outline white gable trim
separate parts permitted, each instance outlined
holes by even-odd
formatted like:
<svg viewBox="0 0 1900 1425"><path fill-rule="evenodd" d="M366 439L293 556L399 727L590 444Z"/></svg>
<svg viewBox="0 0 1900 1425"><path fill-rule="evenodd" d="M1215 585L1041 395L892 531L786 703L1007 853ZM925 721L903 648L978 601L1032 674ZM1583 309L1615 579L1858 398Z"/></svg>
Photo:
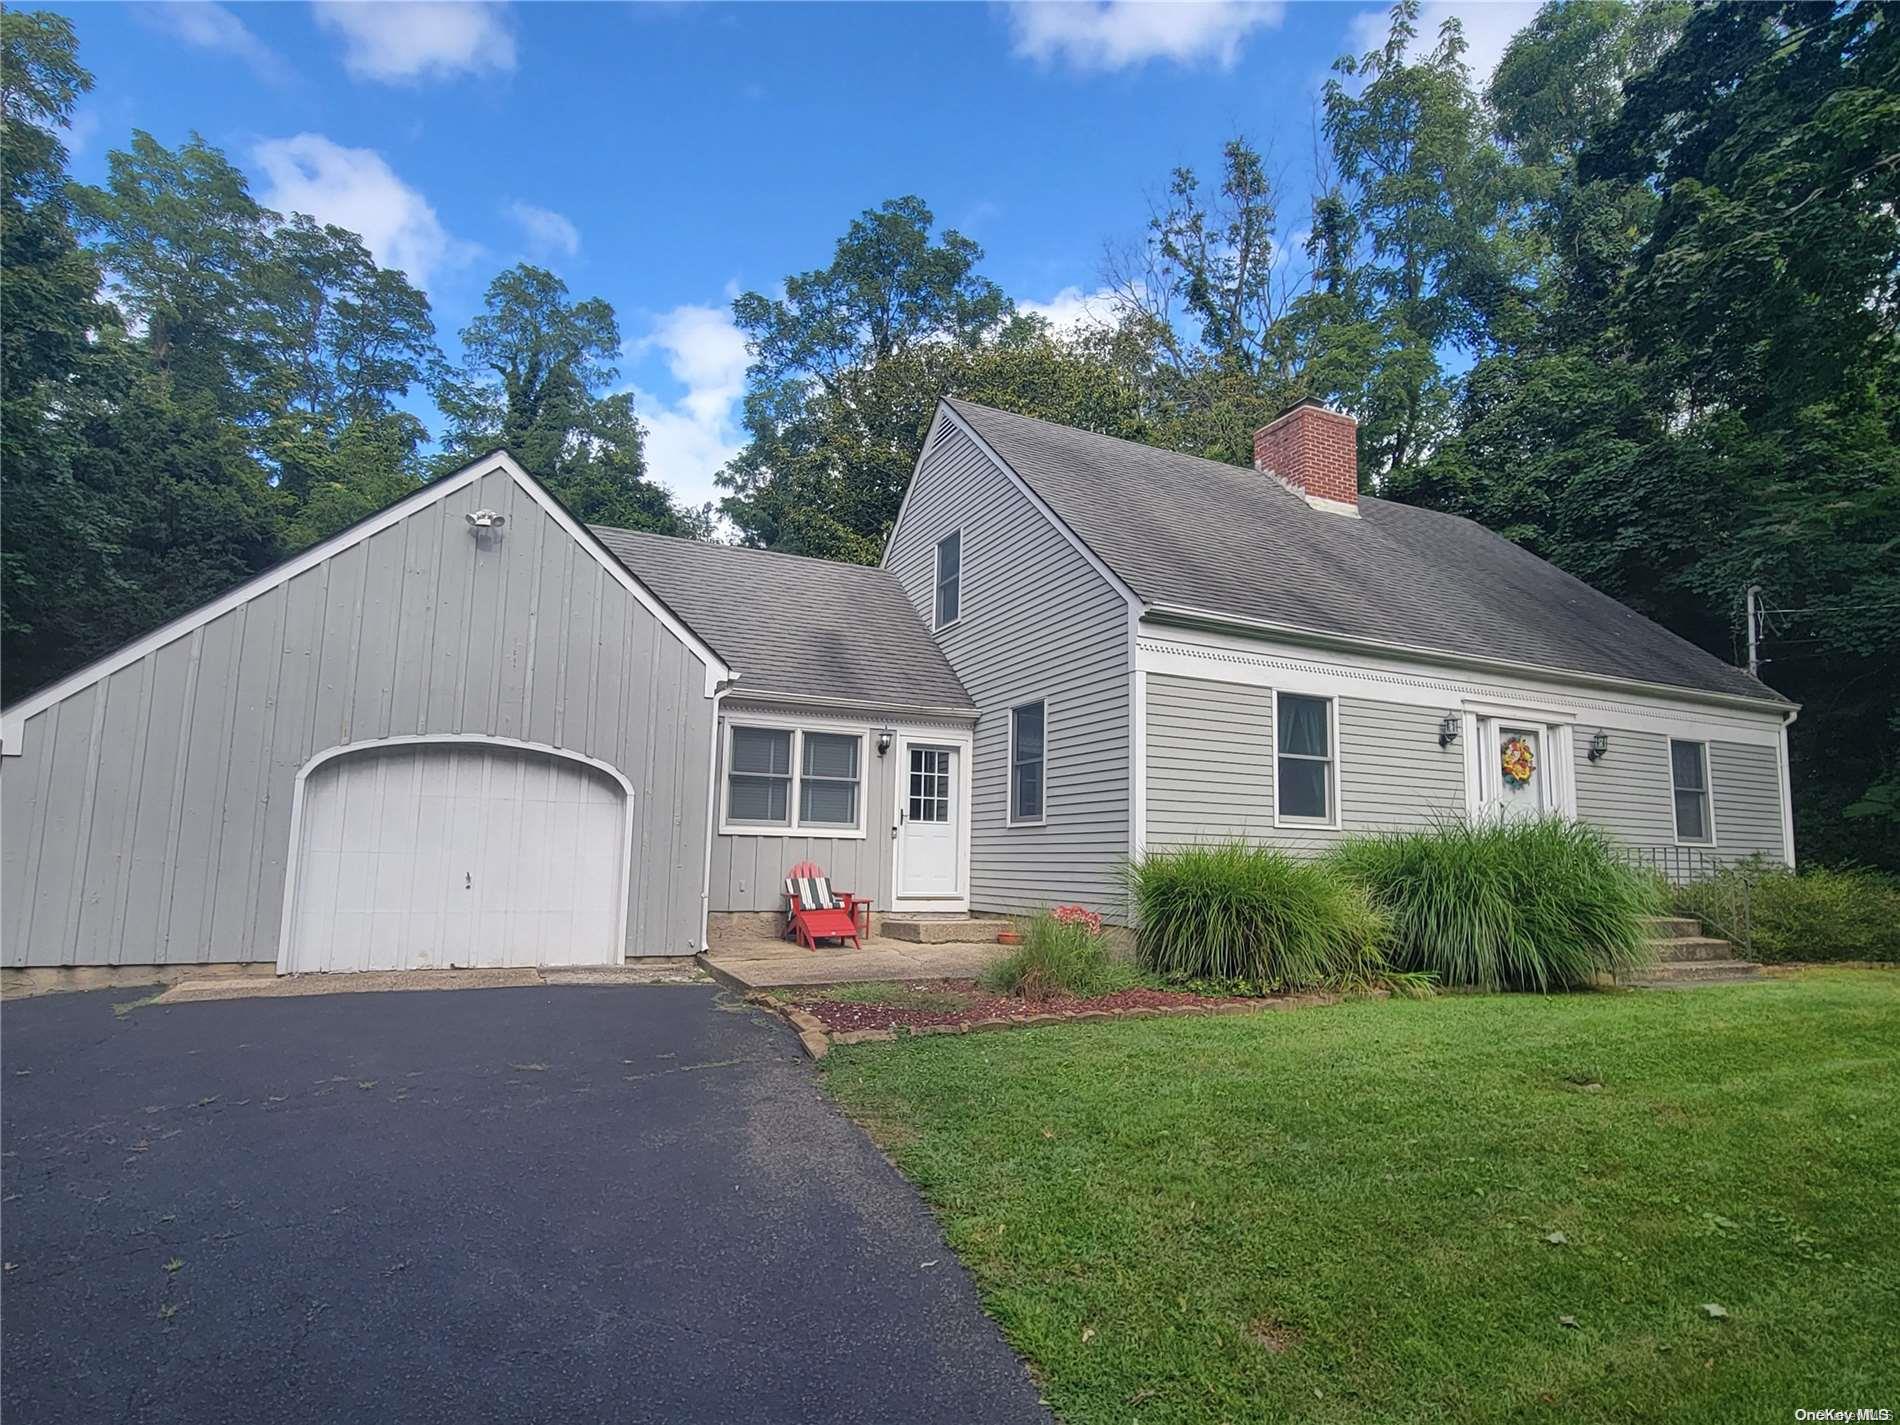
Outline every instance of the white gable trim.
<svg viewBox="0 0 1900 1425"><path fill-rule="evenodd" d="M723 659L605 549L545 489L504 452L495 452L422 487L382 510L108 654L0 712L0 755L21 755L25 722L57 703L124 668L428 506L473 485L483 477L498 471L505 473L604 568L611 577L693 652L706 668L704 696L711 697L719 684L735 676Z"/></svg>
<svg viewBox="0 0 1900 1425"><path fill-rule="evenodd" d="M1109 585L1120 594L1129 608L1138 612L1143 608L1143 602L1128 585L1105 564L1095 553L970 425L951 408L947 401L940 401L885 547L880 566L888 568L891 551L917 485L917 478L945 430L953 429L966 436L1024 497L1032 506Z"/></svg>

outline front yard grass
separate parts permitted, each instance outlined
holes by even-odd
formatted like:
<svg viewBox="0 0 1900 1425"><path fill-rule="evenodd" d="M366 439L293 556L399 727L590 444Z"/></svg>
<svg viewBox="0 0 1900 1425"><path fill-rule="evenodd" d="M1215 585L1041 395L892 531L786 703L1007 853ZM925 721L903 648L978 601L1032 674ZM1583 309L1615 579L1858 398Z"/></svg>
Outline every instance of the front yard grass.
<svg viewBox="0 0 1900 1425"><path fill-rule="evenodd" d="M1066 1422L1791 1420L1796 1407L1900 1405L1900 973L1830 970L1692 992L1397 999L1289 1014L1069 1026L838 1049L825 1062L830 1089L885 1145L935 1208L994 1315Z"/></svg>

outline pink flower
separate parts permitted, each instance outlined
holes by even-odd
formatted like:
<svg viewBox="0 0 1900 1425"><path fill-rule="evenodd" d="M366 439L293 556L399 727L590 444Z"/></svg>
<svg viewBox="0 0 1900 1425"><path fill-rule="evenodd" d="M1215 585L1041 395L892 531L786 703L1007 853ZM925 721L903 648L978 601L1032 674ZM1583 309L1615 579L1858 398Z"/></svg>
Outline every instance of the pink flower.
<svg viewBox="0 0 1900 1425"><path fill-rule="evenodd" d="M1054 908L1052 915L1058 923L1084 925L1091 935L1100 935L1103 923L1102 916L1079 905L1069 905Z"/></svg>

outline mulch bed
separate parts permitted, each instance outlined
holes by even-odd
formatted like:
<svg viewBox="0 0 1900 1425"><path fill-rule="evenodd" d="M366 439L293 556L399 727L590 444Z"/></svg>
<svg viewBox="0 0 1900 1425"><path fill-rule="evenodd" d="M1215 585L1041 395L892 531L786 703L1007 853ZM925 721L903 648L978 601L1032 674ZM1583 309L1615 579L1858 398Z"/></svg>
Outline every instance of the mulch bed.
<svg viewBox="0 0 1900 1425"><path fill-rule="evenodd" d="M817 1019L828 1033L967 1025L997 1021L1041 1020L1085 1015L1106 1017L1133 1013L1240 1012L1276 1007L1272 999L1210 996L1140 987L1098 997L1058 997L1034 1002L978 990L971 982L945 981L913 985L916 990L934 994L955 993L964 997L964 1006L953 1009L910 1008L901 1004L858 1003L824 998L821 992L798 995L794 1005Z"/></svg>

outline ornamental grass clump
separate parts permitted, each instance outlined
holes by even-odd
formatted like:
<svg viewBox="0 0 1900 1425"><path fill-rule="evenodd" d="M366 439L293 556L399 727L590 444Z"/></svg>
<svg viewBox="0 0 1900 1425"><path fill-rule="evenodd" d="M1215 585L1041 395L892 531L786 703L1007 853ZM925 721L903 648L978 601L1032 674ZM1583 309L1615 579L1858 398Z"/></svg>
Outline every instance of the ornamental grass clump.
<svg viewBox="0 0 1900 1425"><path fill-rule="evenodd" d="M1164 980L1246 982L1267 990L1366 985L1382 981L1388 968L1379 948L1385 923L1363 893L1322 865L1293 859L1278 851L1237 840L1150 852L1132 863L1128 872L1129 901L1141 963Z"/></svg>
<svg viewBox="0 0 1900 1425"><path fill-rule="evenodd" d="M1135 966L1112 958L1101 932L1101 917L1080 907L1060 907L1057 912L1042 911L1027 924L1020 947L985 970L978 983L993 993L1015 995L1032 1002L1064 995L1084 998L1112 994L1140 983L1141 976Z"/></svg>
<svg viewBox="0 0 1900 1425"><path fill-rule="evenodd" d="M1651 960L1644 917L1662 913L1662 898L1653 879L1620 863L1605 835L1588 825L1553 818L1530 821L1445 822L1426 830L1349 838L1326 857L1330 867L1362 889L1389 920L1388 956L1396 968L1430 973L1443 985L1499 990L1546 990L1587 985L1603 976L1640 967Z"/></svg>

